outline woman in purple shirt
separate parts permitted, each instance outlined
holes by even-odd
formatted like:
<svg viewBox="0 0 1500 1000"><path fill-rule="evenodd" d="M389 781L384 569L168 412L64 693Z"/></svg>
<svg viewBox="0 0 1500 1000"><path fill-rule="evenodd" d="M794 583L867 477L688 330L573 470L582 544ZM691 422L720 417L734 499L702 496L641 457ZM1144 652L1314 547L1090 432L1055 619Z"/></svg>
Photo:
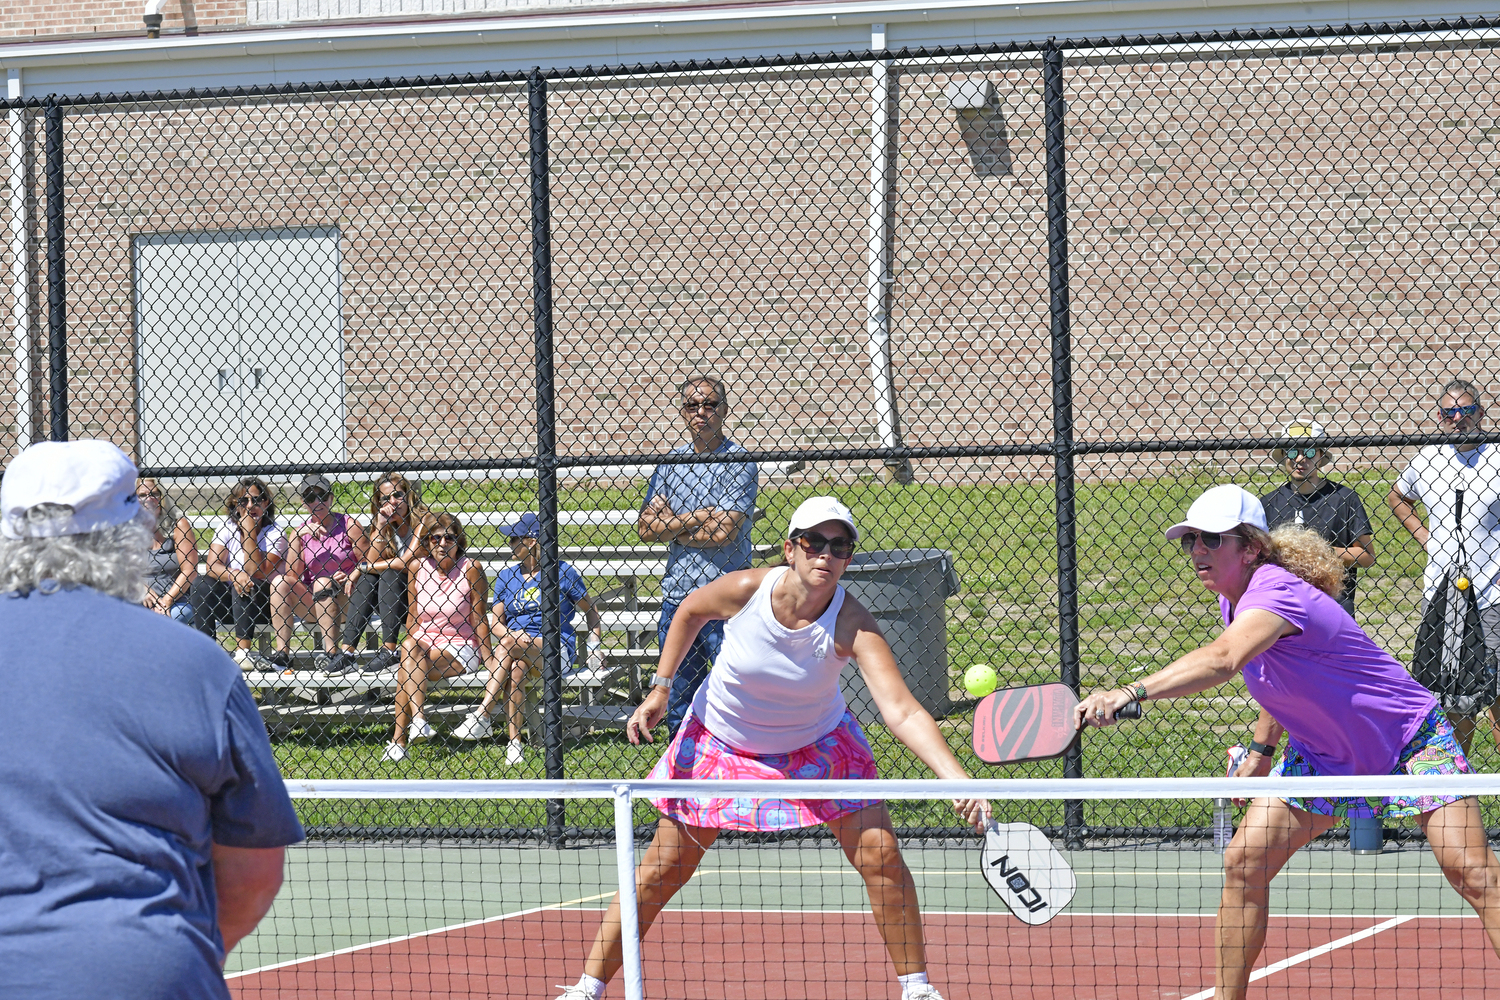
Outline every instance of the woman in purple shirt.
<svg viewBox="0 0 1500 1000"><path fill-rule="evenodd" d="M1262 708L1254 739L1237 775L1434 775L1472 772L1435 698L1366 635L1334 598L1342 586L1343 566L1317 533L1286 525L1270 535L1261 502L1235 485L1209 489L1191 507L1185 520L1166 531L1167 539L1179 540L1205 588L1218 595L1225 629L1212 643L1188 653L1131 688L1095 692L1077 706L1077 724L1104 726L1130 701L1186 696L1218 686L1242 671L1247 689ZM1337 816L1415 817L1450 883L1478 913L1493 947L1500 953L1500 865L1489 848L1476 799L1457 796L1386 797L1377 811L1365 799L1259 798L1252 802L1225 855L1225 883L1216 926L1218 963L1216 999L1242 998L1267 932L1269 883L1297 850L1333 826ZM1289 743L1273 770L1272 759L1283 732Z"/></svg>

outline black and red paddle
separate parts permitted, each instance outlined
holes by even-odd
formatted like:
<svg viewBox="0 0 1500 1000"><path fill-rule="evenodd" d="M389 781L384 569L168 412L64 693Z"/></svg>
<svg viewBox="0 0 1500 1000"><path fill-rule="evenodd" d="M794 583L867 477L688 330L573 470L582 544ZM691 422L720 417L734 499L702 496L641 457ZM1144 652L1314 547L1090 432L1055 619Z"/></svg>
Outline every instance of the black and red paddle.
<svg viewBox="0 0 1500 1000"><path fill-rule="evenodd" d="M1065 753L1079 737L1080 731L1075 726L1074 711L1079 699L1070 687L1060 682L997 690L981 700L976 709L971 742L976 755L987 763L1012 763L1053 758ZM1116 719L1137 719L1141 717L1140 702L1130 702L1115 714Z"/></svg>

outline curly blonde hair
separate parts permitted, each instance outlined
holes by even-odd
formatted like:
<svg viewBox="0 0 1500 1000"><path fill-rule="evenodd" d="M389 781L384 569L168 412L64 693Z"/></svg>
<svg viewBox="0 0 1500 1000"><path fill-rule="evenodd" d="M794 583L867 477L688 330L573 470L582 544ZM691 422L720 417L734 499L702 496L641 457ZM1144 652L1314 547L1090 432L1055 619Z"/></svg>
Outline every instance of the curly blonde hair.
<svg viewBox="0 0 1500 1000"><path fill-rule="evenodd" d="M1269 563L1279 566L1332 597L1337 597L1343 588L1345 571L1342 561L1327 541L1315 531L1293 525L1284 525L1268 533L1250 524L1241 524L1238 530L1247 540L1259 543L1261 552L1256 565Z"/></svg>

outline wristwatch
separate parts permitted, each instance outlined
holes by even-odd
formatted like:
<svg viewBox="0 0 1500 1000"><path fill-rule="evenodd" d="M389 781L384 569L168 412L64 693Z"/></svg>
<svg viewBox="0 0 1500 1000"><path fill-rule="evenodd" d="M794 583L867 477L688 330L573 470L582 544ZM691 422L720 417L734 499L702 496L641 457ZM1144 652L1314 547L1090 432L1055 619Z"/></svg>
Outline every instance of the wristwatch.
<svg viewBox="0 0 1500 1000"><path fill-rule="evenodd" d="M663 676L658 674L652 677L650 682L650 686L664 688L670 689L674 678L671 676Z"/></svg>

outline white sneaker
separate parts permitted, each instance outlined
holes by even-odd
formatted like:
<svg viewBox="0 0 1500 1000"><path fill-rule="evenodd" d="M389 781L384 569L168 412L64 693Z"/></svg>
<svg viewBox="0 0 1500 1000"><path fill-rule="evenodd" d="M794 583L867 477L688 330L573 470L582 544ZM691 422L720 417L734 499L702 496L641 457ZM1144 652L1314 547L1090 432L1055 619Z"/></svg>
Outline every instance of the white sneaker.
<svg viewBox="0 0 1500 1000"><path fill-rule="evenodd" d="M493 735L494 726L492 718L480 709L476 708L454 730L452 735L456 738L462 740L479 740L489 738Z"/></svg>
<svg viewBox="0 0 1500 1000"><path fill-rule="evenodd" d="M419 715L414 717L409 725L408 734L409 742L429 740L436 735L434 730L423 716Z"/></svg>
<svg viewBox="0 0 1500 1000"><path fill-rule="evenodd" d="M509 741L506 753L506 764L512 766L522 764L524 755L522 742L518 739Z"/></svg>
<svg viewBox="0 0 1500 1000"><path fill-rule="evenodd" d="M383 761L388 762L398 762L405 759L408 752L406 748L393 742L386 745L383 755Z"/></svg>
<svg viewBox="0 0 1500 1000"><path fill-rule="evenodd" d="M235 663L239 666L242 671L252 670L257 668L251 657L252 650L248 648L236 648L233 652L232 656Z"/></svg>
<svg viewBox="0 0 1500 1000"><path fill-rule="evenodd" d="M902 1000L944 1000L938 990L930 984L918 984L904 994Z"/></svg>
<svg viewBox="0 0 1500 1000"><path fill-rule="evenodd" d="M593 1000L590 994L585 990L576 984L571 985L559 985L555 987L563 990L563 992L557 1000Z"/></svg>

